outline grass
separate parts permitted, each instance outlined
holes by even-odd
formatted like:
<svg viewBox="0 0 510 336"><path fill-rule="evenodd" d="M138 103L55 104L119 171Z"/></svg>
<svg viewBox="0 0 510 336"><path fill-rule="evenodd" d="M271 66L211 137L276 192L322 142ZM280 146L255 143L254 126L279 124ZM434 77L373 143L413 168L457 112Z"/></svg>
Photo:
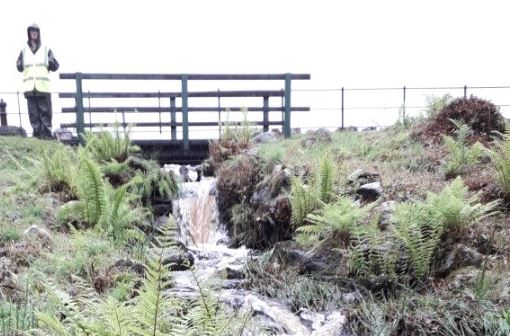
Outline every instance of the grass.
<svg viewBox="0 0 510 336"><path fill-rule="evenodd" d="M442 162L448 159L448 150L441 143L424 146L412 137L412 128L399 126L376 132L344 132L332 133L332 143L316 144L307 149L301 146L302 137L261 146L259 153L267 162L277 163L289 168L298 178L305 180L315 175L319 167L320 158L326 153L330 153L336 172L345 185L347 175L360 168L379 173L384 193L378 202L393 201L399 203L410 201L424 205L429 196L435 201L430 205L440 211L445 222L445 234L427 250L429 257L419 275L426 274L437 266L438 256L459 243L477 249L477 240L483 235L493 237L486 244L491 246L492 254L485 258L489 269L498 268L498 274L507 274L510 270L506 263L510 218L507 207L501 207L499 202L481 203L480 196L483 191L463 189L462 201L454 199L448 188L453 181L445 178ZM509 326L505 314L509 301L506 297L506 282L489 271L481 273L471 284L454 293L441 286L435 288L443 279L434 279L432 274L416 281L412 262L422 258L419 245L427 246L430 236L425 219L417 218L421 234L414 236L416 245L403 245L402 241L395 240L392 248L399 248L400 252L411 250L414 254L414 259L407 258L393 265L396 277L388 279L381 260L376 258L387 254L384 245L397 231L394 222L390 222L388 231L377 229L377 235L382 239L353 241L361 260L380 260L370 266L367 277L356 281L352 274L348 278L363 295L363 300L352 305L349 310L350 317L349 326L356 335L387 335L406 334L427 335L437 333L443 335L503 335ZM274 264L251 266L247 269L257 275L248 278L265 294L287 300L291 296L295 305L320 310L324 305L307 306L307 295L317 296L318 302L322 302L319 290L325 286L312 277L305 280L292 269L282 269L282 264L275 268ZM328 282L328 287L337 282L336 291L346 290L342 263L338 263L334 282ZM327 235L309 232L315 250L321 250L321 245L332 244ZM377 201L369 211L371 215L358 228L361 233L365 232L371 220L379 220ZM500 215L490 220L471 218L471 213L485 212L486 208L491 216L502 210ZM492 169L491 163L486 161L484 166L479 163L465 163L467 169ZM338 236L333 244L344 259L350 254L339 246ZM348 188L340 187L339 192L353 197ZM484 202L497 201L489 193ZM454 214L458 220L452 224L449 220ZM310 280L313 286L302 286ZM465 300L466 296L472 297L474 301ZM369 248L365 244L379 244ZM374 277L370 272L376 272L379 277ZM484 185L482 181L471 185ZM495 235L490 233L495 226Z"/></svg>
<svg viewBox="0 0 510 336"><path fill-rule="evenodd" d="M434 206L451 204L451 197L441 194L453 181L445 179L441 164L447 153L441 144L425 146L412 138L410 128L395 127L376 132L333 132L331 143L318 143L307 148L302 147L304 135L260 146L258 154L262 161L235 158L222 164L219 170L230 170L232 179L224 181L229 196L222 204L238 210L230 213L236 230L248 232L250 225L257 225L257 215L249 208L254 186L264 180L275 165L282 165L292 177L310 186L321 171L321 163L325 157L330 166L333 197L325 197L307 220L314 219L325 228L312 237L310 246L303 253L328 264L321 272L304 270L302 265L287 265L268 251L250 262L245 268L246 278L244 286L286 303L294 312L304 308L325 314L345 308L349 317L346 327L357 335L501 335L510 328L508 288L508 233L510 229L510 217L504 203L497 218L469 217L469 213L477 213L484 209L474 190L465 190L465 201L451 205L460 220L428 251L426 263L422 268L407 254L408 249L420 254L417 244L430 238L426 220L419 216L408 216L417 222L413 230L421 230L416 237L391 216L383 228L381 204L387 202L423 204L432 198L438 200ZM73 230L55 225L55 212L63 204L58 195L38 190L40 167L37 153L55 150L61 145L52 141L0 137L0 250L13 260L20 279L28 287L23 293L30 293L30 302L49 314L60 311L59 303L48 296L51 289L85 299L93 297L108 302L130 302L141 279L133 270L112 268L118 259L129 259L138 263L144 259L144 250L135 250L128 238L125 245L115 244L112 237L96 228ZM458 243L484 255L484 273L474 266L476 276L457 287L453 286L455 276L467 276L462 268L443 278L434 274L440 251L447 251ZM347 183L347 176L358 169L370 170L379 174L384 195L374 203L362 204ZM12 248L24 240L23 231L33 224L49 229L51 237L49 245L28 245L32 250L24 254ZM363 278L348 268L349 256L354 250L361 266L370 261ZM350 201L345 213L334 207L339 195ZM338 228L348 227L353 239L341 239ZM355 221L351 218L357 211L369 214ZM404 238L417 238L417 242L395 239L397 234ZM382 262L386 255L395 258L386 263ZM345 300L345 294L352 294L353 300ZM479 163L476 169L485 169Z"/></svg>

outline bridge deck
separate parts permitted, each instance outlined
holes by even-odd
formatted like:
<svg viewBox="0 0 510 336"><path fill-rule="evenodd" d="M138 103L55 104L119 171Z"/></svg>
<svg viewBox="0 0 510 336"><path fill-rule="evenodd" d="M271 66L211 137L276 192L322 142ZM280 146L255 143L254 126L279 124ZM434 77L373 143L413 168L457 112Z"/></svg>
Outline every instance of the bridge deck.
<svg viewBox="0 0 510 336"><path fill-rule="evenodd" d="M131 142L137 145L142 149L142 153L145 158L158 160L162 164L167 164L171 163L176 164L186 164L195 165L199 164L208 157L209 147L210 140L204 139L189 139L189 149L185 150L182 140L131 140ZM76 137L72 140L62 140L62 142L71 145L78 145L79 141Z"/></svg>

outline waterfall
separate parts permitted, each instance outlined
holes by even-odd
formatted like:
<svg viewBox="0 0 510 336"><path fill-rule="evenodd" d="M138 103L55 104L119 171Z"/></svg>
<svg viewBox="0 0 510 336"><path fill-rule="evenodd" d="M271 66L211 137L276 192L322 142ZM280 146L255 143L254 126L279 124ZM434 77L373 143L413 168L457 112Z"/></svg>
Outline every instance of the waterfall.
<svg viewBox="0 0 510 336"><path fill-rule="evenodd" d="M179 238L184 245L190 248L207 249L220 243L226 242L228 238L225 227L219 222L215 196L216 179L211 177L201 179L199 182L192 182L182 183L180 187L179 197L174 203L173 208L173 212L178 224L179 232Z"/></svg>
<svg viewBox="0 0 510 336"><path fill-rule="evenodd" d="M180 180L189 181L180 183L178 199L173 201L173 215L176 220L179 232L179 239L194 256L194 272L200 279L217 276L224 271L230 270L230 274L240 274L250 251L244 247L233 249L227 247L228 237L225 226L219 220L215 196L216 190L216 178L206 177L197 181L199 175L190 168L174 165L166 165L165 170L171 170ZM236 310L251 311L256 325L261 326L261 330L270 330L272 335L300 335L304 336L327 335L337 335L336 331L341 330L345 317L338 312L327 317L320 314L304 310L299 316L291 312L283 303L268 299L250 291L241 288L242 276L235 276L223 279L221 288L216 294L219 299ZM171 291L173 295L184 297L192 296L199 291L190 270L172 272L175 286ZM259 335L259 332L247 332L242 335Z"/></svg>

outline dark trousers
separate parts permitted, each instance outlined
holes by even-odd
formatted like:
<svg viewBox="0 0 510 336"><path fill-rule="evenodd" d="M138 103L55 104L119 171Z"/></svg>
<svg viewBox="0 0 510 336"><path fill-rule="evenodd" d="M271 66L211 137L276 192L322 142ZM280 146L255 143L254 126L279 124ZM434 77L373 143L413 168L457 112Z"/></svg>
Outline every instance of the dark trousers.
<svg viewBox="0 0 510 336"><path fill-rule="evenodd" d="M43 139L48 139L52 138L52 112L51 93L30 92L24 94L27 101L28 110L30 122L33 129L33 136Z"/></svg>

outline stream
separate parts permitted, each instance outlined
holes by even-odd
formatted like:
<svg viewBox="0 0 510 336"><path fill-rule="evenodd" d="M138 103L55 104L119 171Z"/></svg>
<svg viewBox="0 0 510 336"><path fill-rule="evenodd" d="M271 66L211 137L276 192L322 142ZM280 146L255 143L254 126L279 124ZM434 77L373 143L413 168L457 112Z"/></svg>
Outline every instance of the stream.
<svg viewBox="0 0 510 336"><path fill-rule="evenodd" d="M314 335L349 335L341 331L347 317L339 312L326 315L303 310L296 314L291 311L282 303L263 296L255 292L243 289L241 285L243 280L240 272L249 257L256 258L257 252L243 247L234 249L228 247L229 240L225 226L219 220L218 211L216 203L216 179L212 177L206 177L199 179L195 170L190 166L165 165L165 170L171 171L182 181L180 185L179 196L174 202L172 211L177 223L180 241L185 245L194 258L194 273L200 279L207 279L216 276L221 280L220 289L215 295L223 302L240 312L251 312L255 324L268 335ZM190 270L172 271L175 286L172 290L173 294L180 297L195 296L198 289L193 275ZM218 276L223 273L229 275L225 278ZM242 335L258 335L248 332Z"/></svg>

